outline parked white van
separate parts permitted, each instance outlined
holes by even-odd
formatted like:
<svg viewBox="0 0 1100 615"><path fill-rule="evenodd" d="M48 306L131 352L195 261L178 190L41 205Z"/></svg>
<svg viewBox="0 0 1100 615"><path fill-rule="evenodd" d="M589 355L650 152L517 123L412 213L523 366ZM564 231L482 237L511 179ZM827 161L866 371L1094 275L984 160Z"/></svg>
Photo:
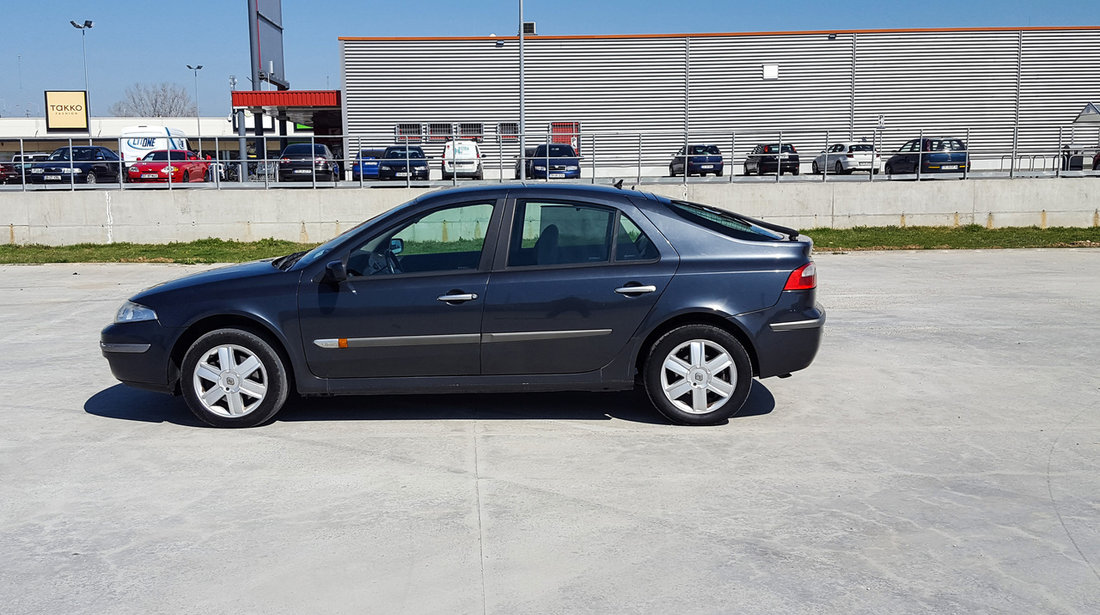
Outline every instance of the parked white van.
<svg viewBox="0 0 1100 615"><path fill-rule="evenodd" d="M148 153L155 150L188 150L188 142L184 132L178 129L155 125L139 125L123 128L120 134L121 144L118 152L123 161L129 163L141 160Z"/></svg>
<svg viewBox="0 0 1100 615"><path fill-rule="evenodd" d="M441 165L442 179L448 180L455 176L464 177L471 177L479 180L484 178L482 163L482 157L479 145L473 141L457 140L459 141L448 141L445 145Z"/></svg>

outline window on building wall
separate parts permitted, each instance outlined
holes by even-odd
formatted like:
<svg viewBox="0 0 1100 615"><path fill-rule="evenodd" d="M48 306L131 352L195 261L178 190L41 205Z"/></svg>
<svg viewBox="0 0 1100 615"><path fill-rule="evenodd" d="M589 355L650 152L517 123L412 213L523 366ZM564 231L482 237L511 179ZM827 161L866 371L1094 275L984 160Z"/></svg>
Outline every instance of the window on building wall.
<svg viewBox="0 0 1100 615"><path fill-rule="evenodd" d="M519 124L515 122L505 122L497 124L497 136L498 142L517 142L519 139Z"/></svg>
<svg viewBox="0 0 1100 615"><path fill-rule="evenodd" d="M459 138L463 140L470 140L478 142L482 142L484 139L484 125L480 123L458 123L458 130Z"/></svg>
<svg viewBox="0 0 1100 615"><path fill-rule="evenodd" d="M419 143L422 139L422 125L418 123L400 123L395 126L395 140L400 143L413 142Z"/></svg>
<svg viewBox="0 0 1100 615"><path fill-rule="evenodd" d="M454 132L454 125L451 123L428 123L428 139L432 142L442 142L453 138Z"/></svg>
<svg viewBox="0 0 1100 615"><path fill-rule="evenodd" d="M762 78L765 80L779 80L779 64L764 64L762 67Z"/></svg>

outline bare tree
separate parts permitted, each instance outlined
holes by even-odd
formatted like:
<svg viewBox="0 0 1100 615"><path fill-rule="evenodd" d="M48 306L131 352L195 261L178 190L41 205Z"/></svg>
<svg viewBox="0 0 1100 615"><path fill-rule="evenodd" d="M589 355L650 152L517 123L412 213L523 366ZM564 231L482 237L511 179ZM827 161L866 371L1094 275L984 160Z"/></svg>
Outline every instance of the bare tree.
<svg viewBox="0 0 1100 615"><path fill-rule="evenodd" d="M156 84L136 83L126 88L124 99L112 104L108 112L113 116L156 117L178 117L195 115L196 108L185 87L171 83L164 82Z"/></svg>

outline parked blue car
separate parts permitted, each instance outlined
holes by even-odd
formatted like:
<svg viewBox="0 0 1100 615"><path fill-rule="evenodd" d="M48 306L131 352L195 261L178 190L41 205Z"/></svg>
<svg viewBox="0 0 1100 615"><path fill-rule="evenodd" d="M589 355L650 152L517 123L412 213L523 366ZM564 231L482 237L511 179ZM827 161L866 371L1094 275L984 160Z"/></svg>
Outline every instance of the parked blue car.
<svg viewBox="0 0 1100 615"><path fill-rule="evenodd" d="M573 147L567 144L543 144L528 151L525 161L527 179L575 179L580 177L580 159ZM519 159L515 166L515 179L521 179Z"/></svg>
<svg viewBox="0 0 1100 615"><path fill-rule="evenodd" d="M686 147L687 155L684 148L680 148L669 163L669 175L674 177L684 173L685 159L687 162L687 176L696 175L704 176L711 172L717 176L723 176L724 162L721 152L716 145L689 145Z"/></svg>
<svg viewBox="0 0 1100 615"><path fill-rule="evenodd" d="M361 149L357 158L352 167L352 177L353 181L359 181L362 179L378 179L379 160L385 155L385 148L372 148L370 149Z"/></svg>
<svg viewBox="0 0 1100 615"><path fill-rule="evenodd" d="M811 240L798 231L701 204L610 187L533 183L429 192L307 252L211 270L152 287L131 297L101 334L101 349L115 377L128 385L181 395L198 419L219 427L252 427L272 420L290 395L317 396L366 394L631 390L640 384L659 413L676 423L703 425L721 423L738 412L748 397L753 378L784 377L811 364L821 342L825 313L815 301L817 281Z"/></svg>
<svg viewBox="0 0 1100 615"><path fill-rule="evenodd" d="M119 183L123 164L116 153L107 148L98 146L66 146L55 150L45 161L34 163L30 168L27 176L31 183L39 184L46 183L76 183L93 184L101 182Z"/></svg>
<svg viewBox="0 0 1100 615"><path fill-rule="evenodd" d="M885 172L888 176L898 174L961 173L966 171L969 163L966 143L962 139L945 137L925 137L908 141L885 163Z"/></svg>

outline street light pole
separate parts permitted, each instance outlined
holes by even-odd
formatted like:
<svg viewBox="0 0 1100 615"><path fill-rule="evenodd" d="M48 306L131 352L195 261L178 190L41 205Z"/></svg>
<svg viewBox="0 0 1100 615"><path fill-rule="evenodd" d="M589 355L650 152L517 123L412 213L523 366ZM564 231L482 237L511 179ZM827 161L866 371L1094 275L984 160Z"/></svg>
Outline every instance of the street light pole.
<svg viewBox="0 0 1100 615"><path fill-rule="evenodd" d="M85 86L85 92L88 99L86 103L88 107L88 113L90 116L90 95L88 92L89 88L87 63L86 56L86 49L85 34L87 29L91 29L94 25L93 20L85 20L82 24L78 24L75 20L71 20L70 24L81 31L82 39L82 52Z"/></svg>
<svg viewBox="0 0 1100 615"><path fill-rule="evenodd" d="M519 158L521 171L520 176L520 180L527 180L527 175L526 169L525 126L524 49L524 30L523 7L523 0L519 0L519 134L519 141L520 147Z"/></svg>
<svg viewBox="0 0 1100 615"><path fill-rule="evenodd" d="M192 70L194 74L194 89L195 95L196 115L197 133L199 144L199 152L202 152L202 144L201 123L199 107L197 79L197 72L204 67L200 65L193 66L188 64L187 68Z"/></svg>

